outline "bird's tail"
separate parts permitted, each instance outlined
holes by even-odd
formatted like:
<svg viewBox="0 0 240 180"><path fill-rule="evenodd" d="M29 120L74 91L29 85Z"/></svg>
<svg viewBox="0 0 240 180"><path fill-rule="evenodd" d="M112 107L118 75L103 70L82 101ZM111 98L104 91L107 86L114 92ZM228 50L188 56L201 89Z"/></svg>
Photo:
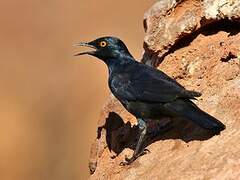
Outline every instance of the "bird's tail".
<svg viewBox="0 0 240 180"><path fill-rule="evenodd" d="M212 116L198 108L194 103L189 100L184 100L180 99L178 100L173 102L168 105L171 106L171 109L174 109L175 113L182 117L184 117L188 119L193 121L196 124L206 129L219 132L225 129L225 125L221 122Z"/></svg>

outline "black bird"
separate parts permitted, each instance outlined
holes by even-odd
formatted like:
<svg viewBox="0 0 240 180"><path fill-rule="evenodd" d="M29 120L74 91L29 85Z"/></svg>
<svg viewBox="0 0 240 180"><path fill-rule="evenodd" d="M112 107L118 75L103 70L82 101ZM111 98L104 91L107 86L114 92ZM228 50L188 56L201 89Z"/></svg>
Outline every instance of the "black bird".
<svg viewBox="0 0 240 180"><path fill-rule="evenodd" d="M109 74L109 79L108 81L109 87L114 95L129 112L137 118L140 132L140 136L134 152L132 158L126 158L122 165L130 164L131 163L140 156L147 152L141 148L142 143L147 130L146 122L150 119L158 119L162 116L178 117L182 117L190 120L201 127L217 133L225 129L225 125L215 118L198 108L191 100L202 95L200 93L193 91L187 90L181 85L173 79L161 71L136 61L129 52L125 44L119 39L115 37L103 37L87 43L83 42L76 44L78 46L87 46L94 49L93 51L82 52L75 55L75 56L87 54L94 56L102 60L108 66Z"/></svg>

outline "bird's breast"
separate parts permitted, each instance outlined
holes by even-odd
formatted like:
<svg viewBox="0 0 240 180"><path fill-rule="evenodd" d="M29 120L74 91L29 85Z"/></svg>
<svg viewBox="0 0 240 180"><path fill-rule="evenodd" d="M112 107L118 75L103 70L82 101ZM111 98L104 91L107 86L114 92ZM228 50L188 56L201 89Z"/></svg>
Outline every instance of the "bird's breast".
<svg viewBox="0 0 240 180"><path fill-rule="evenodd" d="M120 100L125 101L125 97L127 97L128 91L126 91L126 89L130 84L131 82L129 76L126 74L116 74L110 77L108 82L109 86L109 87L111 91L114 95L114 96Z"/></svg>

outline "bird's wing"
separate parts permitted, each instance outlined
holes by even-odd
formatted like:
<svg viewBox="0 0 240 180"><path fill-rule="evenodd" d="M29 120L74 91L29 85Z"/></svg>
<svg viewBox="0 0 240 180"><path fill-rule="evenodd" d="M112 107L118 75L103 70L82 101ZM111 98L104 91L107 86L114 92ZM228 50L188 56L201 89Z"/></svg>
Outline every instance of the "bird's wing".
<svg viewBox="0 0 240 180"><path fill-rule="evenodd" d="M147 71L143 71L138 73L130 74L124 76L120 75L115 77L112 84L112 89L114 94L121 99L124 99L130 101L154 102L170 102L175 100L178 98L183 98L192 99L201 95L200 93L193 91L187 90L172 79L168 76L163 73L165 77L156 76L156 77Z"/></svg>

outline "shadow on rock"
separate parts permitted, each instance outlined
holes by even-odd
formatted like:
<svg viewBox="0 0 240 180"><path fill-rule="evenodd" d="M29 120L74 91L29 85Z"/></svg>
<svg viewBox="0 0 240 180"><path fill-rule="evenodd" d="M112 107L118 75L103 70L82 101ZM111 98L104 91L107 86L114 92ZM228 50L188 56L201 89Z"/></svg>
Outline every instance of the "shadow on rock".
<svg viewBox="0 0 240 180"><path fill-rule="evenodd" d="M162 117L160 120L149 120L147 123L148 129L147 136L144 142L143 147L144 148L156 141L162 140L173 139L180 139L187 143L194 140L198 140L202 141L207 140L216 135L216 132L209 131L202 128L196 125L190 121L185 119L177 118ZM103 128L106 129L106 140L108 147L110 151L114 151L117 155L121 153L125 148L135 149L136 143L139 137L138 126L135 125L131 126L130 122L124 123L123 119L115 112L110 112L108 117L106 118L106 122L104 126L98 128L98 140L101 136L101 132Z"/></svg>

